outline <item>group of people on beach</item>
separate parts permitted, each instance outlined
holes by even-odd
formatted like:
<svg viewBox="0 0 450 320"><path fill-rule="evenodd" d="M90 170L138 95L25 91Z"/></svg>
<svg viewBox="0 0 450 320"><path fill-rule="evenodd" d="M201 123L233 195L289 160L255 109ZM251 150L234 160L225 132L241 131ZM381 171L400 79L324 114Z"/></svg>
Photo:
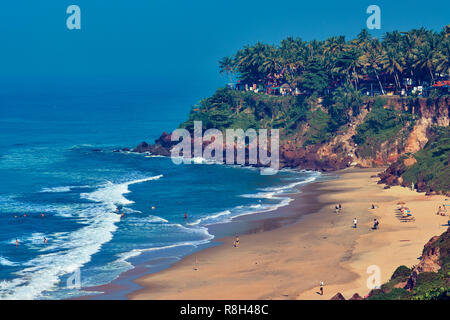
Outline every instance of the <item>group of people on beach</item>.
<svg viewBox="0 0 450 320"><path fill-rule="evenodd" d="M337 204L335 207L335 211L336 213L340 213L342 209L342 207L341 203Z"/></svg>

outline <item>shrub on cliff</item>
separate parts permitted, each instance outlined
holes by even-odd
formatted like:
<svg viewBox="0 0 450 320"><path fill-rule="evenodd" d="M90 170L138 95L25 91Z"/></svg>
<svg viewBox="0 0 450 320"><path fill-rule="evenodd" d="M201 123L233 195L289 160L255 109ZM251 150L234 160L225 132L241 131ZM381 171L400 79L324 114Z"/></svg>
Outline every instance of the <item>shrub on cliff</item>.
<svg viewBox="0 0 450 320"><path fill-rule="evenodd" d="M417 268L414 268L414 271L405 266L401 266L396 269L388 282L382 285L380 289L372 290L370 294L369 300L437 300L450 300L450 228L440 236L432 239L425 245L421 260L427 259L430 252L439 256L438 261L440 268L437 272L417 272ZM409 283L416 276L413 287L405 286L405 283ZM403 289L408 287L410 290Z"/></svg>
<svg viewBox="0 0 450 320"><path fill-rule="evenodd" d="M435 127L433 130L432 136L423 149L414 154L414 158L418 161L416 163L406 169L406 171L401 175L406 184L422 182L431 190L436 191L446 192L450 191L450 168L449 164L450 156L450 131L449 127Z"/></svg>
<svg viewBox="0 0 450 320"><path fill-rule="evenodd" d="M406 281L406 280L410 275L412 270L409 268L403 265L401 266L399 266L394 272L391 277L391 280L397 280Z"/></svg>
<svg viewBox="0 0 450 320"><path fill-rule="evenodd" d="M406 136L414 126L415 116L409 113L388 108L383 108L384 102L382 98L377 97L371 110L366 117L364 122L356 128L357 132L353 137L354 142L359 145L359 152L362 157L366 158L375 157L382 143L387 143L392 142L397 139L403 139L406 143Z"/></svg>

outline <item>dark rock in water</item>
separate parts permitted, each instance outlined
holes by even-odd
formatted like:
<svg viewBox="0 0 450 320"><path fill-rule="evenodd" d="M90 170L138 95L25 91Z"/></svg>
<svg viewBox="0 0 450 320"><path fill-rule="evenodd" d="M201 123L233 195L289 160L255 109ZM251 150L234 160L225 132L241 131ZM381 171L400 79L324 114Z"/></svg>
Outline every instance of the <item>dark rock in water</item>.
<svg viewBox="0 0 450 320"><path fill-rule="evenodd" d="M133 152L143 153L146 152L150 152L150 146L147 142L144 142L140 143L134 150L133 148Z"/></svg>
<svg viewBox="0 0 450 320"><path fill-rule="evenodd" d="M125 148L122 149L123 152L129 152L130 150L130 149L125 147Z"/></svg>
<svg viewBox="0 0 450 320"><path fill-rule="evenodd" d="M365 300L357 293L356 293L348 300Z"/></svg>
<svg viewBox="0 0 450 320"><path fill-rule="evenodd" d="M345 300L344 296L340 293L339 292L334 296L329 300Z"/></svg>
<svg viewBox="0 0 450 320"><path fill-rule="evenodd" d="M113 150L114 153L119 153L121 151L118 149Z"/></svg>
<svg viewBox="0 0 450 320"><path fill-rule="evenodd" d="M172 142L169 135L168 136L166 132L166 135L161 136L160 138L156 140L154 145L151 145L146 142L143 142L139 144L136 148L131 151L135 152L140 153L145 153L149 152L154 155L168 156L172 155L171 154L170 150L175 143Z"/></svg>

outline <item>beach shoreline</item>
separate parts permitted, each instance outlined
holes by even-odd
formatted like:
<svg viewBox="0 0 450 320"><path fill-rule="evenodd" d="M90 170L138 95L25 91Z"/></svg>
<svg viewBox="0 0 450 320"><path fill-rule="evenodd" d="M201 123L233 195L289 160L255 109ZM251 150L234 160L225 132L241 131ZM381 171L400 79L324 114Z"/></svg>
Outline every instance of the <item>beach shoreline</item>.
<svg viewBox="0 0 450 320"><path fill-rule="evenodd" d="M378 266L380 270L381 282L385 282L399 265L411 266L417 264L424 245L431 237L443 233L447 219L436 215L437 206L445 200L445 196L426 196L402 187L394 187L387 189L377 183L376 175L381 169L364 169L352 168L337 172L339 179L315 182L302 187L301 193L293 195L294 200L288 205L270 213L272 218L250 215L254 228L241 236L239 248L233 247L234 237L215 238L214 242L220 244L188 255L164 270L138 277L133 281L141 288L126 295L130 299L184 299L191 300L214 299L329 299L339 291L347 298L357 291L362 297L370 291L367 287L367 267ZM399 221L394 212L398 200L406 201L416 218L416 222L404 223ZM318 295L318 285L321 280L325 283L325 295ZM380 222L380 229L375 231L370 228L376 217ZM342 213L336 214L333 206L338 203L343 203ZM353 217L358 218L358 228L352 229ZM311 206L301 204L302 200L309 199ZM376 209L370 209L371 203L378 204Z"/></svg>
<svg viewBox="0 0 450 320"><path fill-rule="evenodd" d="M232 219L207 225L208 233L215 236L210 242L200 245L192 249L190 254L183 254L181 258L172 259L172 258L154 260L153 258L139 257L138 261L133 262L133 268L120 274L117 278L110 282L102 285L82 288L82 290L85 294L71 299L79 300L88 299L126 299L128 295L143 288L135 281L148 275L160 272L168 268L187 257L208 249L223 245L223 240L231 237L236 234L243 235L254 234L269 231L299 222L305 215L316 212L323 205L315 200L319 192L314 188L316 181L327 181L338 178L334 173L330 174L320 174L311 182L299 183L292 188L292 193L281 193L274 196L274 199L290 199L288 204L283 205L257 212L252 212L233 217ZM298 210L292 210L293 207Z"/></svg>

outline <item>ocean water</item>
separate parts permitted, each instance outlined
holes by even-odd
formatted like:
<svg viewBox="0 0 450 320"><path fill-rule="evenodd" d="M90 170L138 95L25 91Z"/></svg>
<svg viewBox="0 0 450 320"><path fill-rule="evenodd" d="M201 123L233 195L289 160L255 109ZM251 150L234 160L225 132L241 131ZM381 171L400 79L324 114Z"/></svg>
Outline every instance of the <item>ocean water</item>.
<svg viewBox="0 0 450 320"><path fill-rule="evenodd" d="M0 299L61 299L85 294L82 289L70 287L66 281L79 273L82 288L109 283L124 271L130 270L136 257L154 252L157 258L169 257L175 260L203 245L208 244L214 237L207 228L211 224L230 221L233 217L269 211L289 203L290 199L286 194L296 186L310 182L317 178L317 173L284 171L272 176L260 175L257 169L213 164L174 165L170 158L111 152L116 148L133 147L142 141L153 142L163 130L170 131L185 119L191 105L195 103L194 95L184 94L175 95L165 88L135 84L95 84L87 85L1 86L0 96ZM118 206L124 214L123 218L115 211ZM172 248L178 248L175 256Z"/></svg>

